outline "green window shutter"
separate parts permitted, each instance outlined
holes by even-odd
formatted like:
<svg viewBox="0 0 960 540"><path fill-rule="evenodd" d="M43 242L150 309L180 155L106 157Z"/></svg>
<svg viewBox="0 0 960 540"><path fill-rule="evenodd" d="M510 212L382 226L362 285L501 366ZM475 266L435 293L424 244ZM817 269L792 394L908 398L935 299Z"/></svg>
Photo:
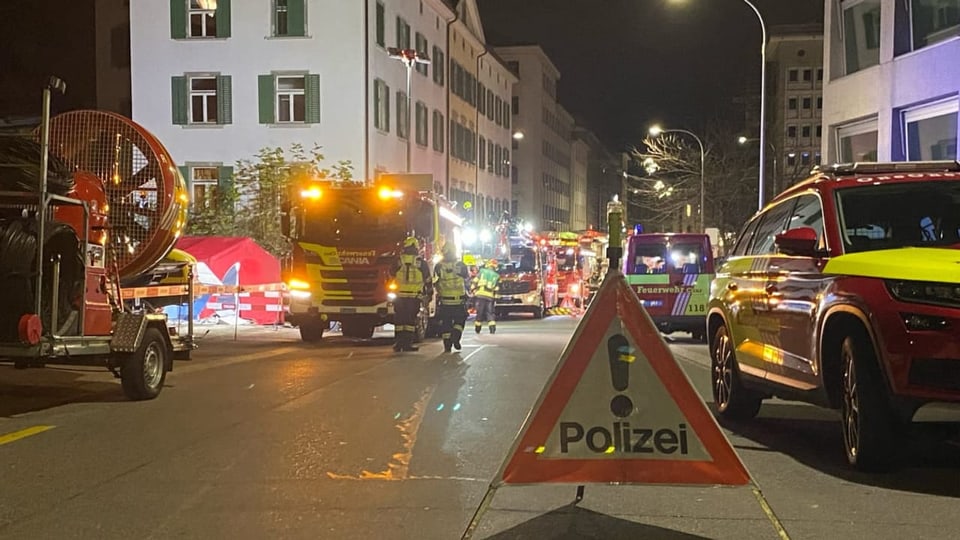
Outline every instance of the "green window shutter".
<svg viewBox="0 0 960 540"><path fill-rule="evenodd" d="M218 114L218 124L232 124L232 76L217 76L217 92Z"/></svg>
<svg viewBox="0 0 960 540"><path fill-rule="evenodd" d="M376 8L376 36L377 44L382 47L385 46L385 8L383 4L377 1Z"/></svg>
<svg viewBox="0 0 960 540"><path fill-rule="evenodd" d="M215 16L217 37L220 38L226 38L231 36L231 11L230 0L217 0Z"/></svg>
<svg viewBox="0 0 960 540"><path fill-rule="evenodd" d="M309 74L305 76L305 123L319 123L321 119L321 100L320 77L318 74Z"/></svg>
<svg viewBox="0 0 960 540"><path fill-rule="evenodd" d="M234 167L230 166L221 166L217 168L219 173L218 182L218 189L224 190L232 188L234 181L233 175Z"/></svg>
<svg viewBox="0 0 960 540"><path fill-rule="evenodd" d="M171 36L172 39L184 39L186 36L186 0L170 0L170 14Z"/></svg>
<svg viewBox="0 0 960 540"><path fill-rule="evenodd" d="M262 124L270 124L274 123L275 111L275 79L273 75L259 75L258 80L259 122Z"/></svg>
<svg viewBox="0 0 960 540"><path fill-rule="evenodd" d="M175 125L184 125L188 123L188 106L187 77L183 76L173 76L171 80L172 116L172 123Z"/></svg>
<svg viewBox="0 0 960 540"><path fill-rule="evenodd" d="M192 189L192 182L190 176L189 167L185 166L179 166L178 168L181 175L184 179L188 186L188 189Z"/></svg>
<svg viewBox="0 0 960 540"><path fill-rule="evenodd" d="M306 36L306 22L304 4L304 0L288 0L287 5L288 31L287 35L292 36Z"/></svg>

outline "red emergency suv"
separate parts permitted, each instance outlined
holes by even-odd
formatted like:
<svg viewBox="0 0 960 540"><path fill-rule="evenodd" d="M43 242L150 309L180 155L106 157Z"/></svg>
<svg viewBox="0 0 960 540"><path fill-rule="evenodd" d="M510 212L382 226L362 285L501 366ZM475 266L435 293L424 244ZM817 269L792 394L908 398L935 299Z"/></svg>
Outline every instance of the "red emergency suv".
<svg viewBox="0 0 960 540"><path fill-rule="evenodd" d="M903 435L918 408L933 402L960 402L960 163L951 162L875 163L841 165L815 170L811 177L785 191L749 221L742 230L730 258L723 264L711 286L708 319L714 401L722 418L747 419L756 415L763 399L773 397L803 401L840 410L848 463L860 470L879 470L894 465Z"/></svg>

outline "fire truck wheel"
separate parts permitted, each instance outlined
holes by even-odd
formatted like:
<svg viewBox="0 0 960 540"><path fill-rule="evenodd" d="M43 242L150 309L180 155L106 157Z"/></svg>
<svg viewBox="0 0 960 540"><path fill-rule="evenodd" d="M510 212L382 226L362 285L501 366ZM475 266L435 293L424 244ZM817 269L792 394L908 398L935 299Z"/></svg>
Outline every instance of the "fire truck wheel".
<svg viewBox="0 0 960 540"><path fill-rule="evenodd" d="M541 295L539 306L534 310L533 315L535 319L543 319L545 312L545 302L543 297Z"/></svg>
<svg viewBox="0 0 960 540"><path fill-rule="evenodd" d="M299 329L302 341L310 343L315 343L321 341L325 330L325 324L318 321L306 321L299 324Z"/></svg>
<svg viewBox="0 0 960 540"><path fill-rule="evenodd" d="M159 395L165 381L166 373L167 358L170 352L159 330L155 328L147 328L137 351L123 358L121 366L121 381L125 395L132 400L150 400Z"/></svg>

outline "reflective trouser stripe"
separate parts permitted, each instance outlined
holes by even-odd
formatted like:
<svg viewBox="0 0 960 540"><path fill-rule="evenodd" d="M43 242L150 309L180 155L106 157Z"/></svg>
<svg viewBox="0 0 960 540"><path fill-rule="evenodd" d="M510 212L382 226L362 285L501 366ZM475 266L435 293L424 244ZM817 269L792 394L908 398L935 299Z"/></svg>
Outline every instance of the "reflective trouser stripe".
<svg viewBox="0 0 960 540"><path fill-rule="evenodd" d="M462 325L458 324L457 324L453 326L454 331L455 330L462 331L464 327Z"/></svg>

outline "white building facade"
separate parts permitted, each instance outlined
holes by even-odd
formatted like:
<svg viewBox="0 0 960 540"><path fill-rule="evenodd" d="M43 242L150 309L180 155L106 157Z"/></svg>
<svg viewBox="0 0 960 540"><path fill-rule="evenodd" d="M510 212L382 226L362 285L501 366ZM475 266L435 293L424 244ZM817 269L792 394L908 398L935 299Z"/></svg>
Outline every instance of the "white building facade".
<svg viewBox="0 0 960 540"><path fill-rule="evenodd" d="M329 163L349 159L357 180L373 181L380 172L405 172L408 140L411 148L410 172L433 174L437 184L445 186L447 174L446 116L447 106L445 63L448 27L454 12L441 0L272 0L268 2L243 2L236 0L189 0L166 2L135 0L130 8L132 116L164 142L192 187L195 203L220 182L230 181L236 161L254 158L260 149L302 144L307 150L318 144ZM414 48L438 62L411 71L411 111L406 100L407 67L387 54L387 47Z"/></svg>
<svg viewBox="0 0 960 540"><path fill-rule="evenodd" d="M823 124L825 133L821 149L829 162L938 160L958 158L958 96L960 92L960 0L826 0L824 67L827 79L824 84Z"/></svg>

